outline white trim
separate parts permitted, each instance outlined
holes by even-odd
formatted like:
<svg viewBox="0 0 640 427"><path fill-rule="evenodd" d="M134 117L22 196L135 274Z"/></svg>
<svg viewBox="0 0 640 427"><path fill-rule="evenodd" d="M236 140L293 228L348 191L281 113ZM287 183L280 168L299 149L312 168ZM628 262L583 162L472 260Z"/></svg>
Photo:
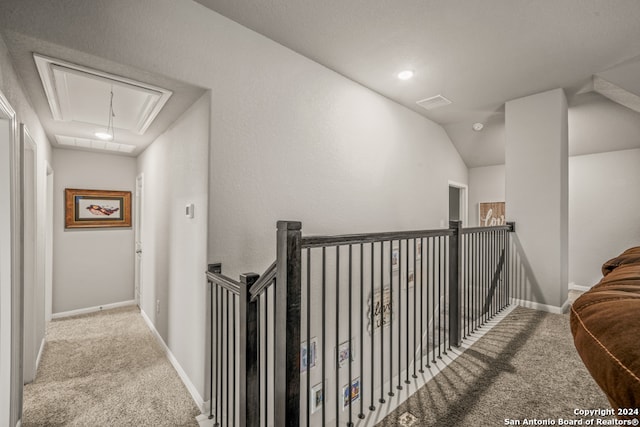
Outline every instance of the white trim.
<svg viewBox="0 0 640 427"><path fill-rule="evenodd" d="M2 201L0 207L0 266L0 425L11 425L13 400L19 396L13 397L14 393L20 394L22 390L21 385L18 391L15 386L18 382L13 380L12 367L12 359L18 350L14 345L13 334L17 333L13 320L12 303L14 290L20 279L19 249L17 245L19 237L19 227L17 226L20 215L17 205L19 193L17 174L18 162L16 156L18 141L16 112L0 90L0 119L8 121L6 146L3 136L0 140L0 158L2 163L0 169L0 197Z"/></svg>
<svg viewBox="0 0 640 427"><path fill-rule="evenodd" d="M33 55L54 120L59 121L72 121L64 114L70 110L69 94L65 79L59 80L62 90L57 90L54 70L62 73L79 75L85 78L104 82L134 91L141 92L147 95L146 103L141 107L135 128L126 129L140 135L144 134L153 121L160 112L174 92L164 88L89 68L58 59L35 53Z"/></svg>
<svg viewBox="0 0 640 427"><path fill-rule="evenodd" d="M63 312L56 313L52 314L52 319L56 319L79 315L91 313L100 311L110 309L129 306L136 305L135 299L121 302L108 304L80 309Z"/></svg>
<svg viewBox="0 0 640 427"><path fill-rule="evenodd" d="M575 282L571 282L570 284L569 282L568 288L569 290L573 290L585 292L590 290L591 288L592 287L583 286L575 284Z"/></svg>
<svg viewBox="0 0 640 427"><path fill-rule="evenodd" d="M207 409L203 399L178 361L172 353L150 319L141 308L140 312L147 325L156 338L158 342L163 349L168 359L169 360L192 397L201 412L205 413Z"/></svg>
<svg viewBox="0 0 640 427"><path fill-rule="evenodd" d="M16 425L16 427L21 427L21 419L19 419Z"/></svg>
<svg viewBox="0 0 640 427"><path fill-rule="evenodd" d="M565 313L569 305L568 299L561 307L549 305L531 301L523 300L512 298L511 303L524 307L546 312L557 314L561 314Z"/></svg>
<svg viewBox="0 0 640 427"><path fill-rule="evenodd" d="M45 345L45 338L43 338L40 346L36 360L35 371L36 369L36 375L39 366L44 349Z"/></svg>
<svg viewBox="0 0 640 427"><path fill-rule="evenodd" d="M459 215L464 227L465 226L469 228L468 196L468 185L450 180L448 180L448 187L454 187L460 189L460 210Z"/></svg>

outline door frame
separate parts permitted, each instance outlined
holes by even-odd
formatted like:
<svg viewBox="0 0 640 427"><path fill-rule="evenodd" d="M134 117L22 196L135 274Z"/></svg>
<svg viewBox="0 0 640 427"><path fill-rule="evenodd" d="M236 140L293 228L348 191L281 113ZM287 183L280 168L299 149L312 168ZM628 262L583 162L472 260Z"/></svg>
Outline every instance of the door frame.
<svg viewBox="0 0 640 427"><path fill-rule="evenodd" d="M459 198L460 216L463 226L467 227L469 226L468 217L468 186L469 185L449 180L447 189L450 187L459 188Z"/></svg>
<svg viewBox="0 0 640 427"><path fill-rule="evenodd" d="M144 174L140 173L136 178L135 190L134 215L134 285L134 297L137 305L140 307L141 305L143 281L143 260L142 235L143 227L142 223L143 219L143 205L144 183Z"/></svg>
<svg viewBox="0 0 640 427"><path fill-rule="evenodd" d="M41 343L37 342L39 326L38 317L43 314L44 307L38 307L40 286L43 282L43 273L40 269L41 262L38 250L38 222L38 152L37 145L25 125L20 123L20 145L22 157L21 170L21 189L23 208L22 228L23 236L23 304L22 308L23 316L23 381L30 382L35 378L36 363ZM28 153L32 152L32 158Z"/></svg>
<svg viewBox="0 0 640 427"><path fill-rule="evenodd" d="M54 194L54 172L49 162L45 160L44 164L45 170L45 182L44 187L46 200L44 224L45 228L44 274L45 300L44 306L45 310L45 324L52 319L52 294L53 280L53 238Z"/></svg>
<svg viewBox="0 0 640 427"><path fill-rule="evenodd" d="M0 240L2 257L0 255L0 414L8 418L0 419L0 423L14 426L20 421L22 410L22 244L22 203L20 187L20 164L21 156L16 112L0 90L0 119L8 122L9 128L7 144L0 144L0 197L3 201L0 205L0 236L5 237Z"/></svg>

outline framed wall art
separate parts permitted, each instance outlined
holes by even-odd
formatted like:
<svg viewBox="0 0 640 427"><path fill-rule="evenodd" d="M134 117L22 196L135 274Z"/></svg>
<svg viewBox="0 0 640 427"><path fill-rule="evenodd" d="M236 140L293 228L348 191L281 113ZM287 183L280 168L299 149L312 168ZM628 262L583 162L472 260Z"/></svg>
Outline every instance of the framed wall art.
<svg viewBox="0 0 640 427"><path fill-rule="evenodd" d="M505 202L479 202L479 226L483 227L492 226L496 226L505 225Z"/></svg>
<svg viewBox="0 0 640 427"><path fill-rule="evenodd" d="M117 227L131 227L131 191L116 191L71 189L67 188L65 191L65 228L94 228Z"/></svg>

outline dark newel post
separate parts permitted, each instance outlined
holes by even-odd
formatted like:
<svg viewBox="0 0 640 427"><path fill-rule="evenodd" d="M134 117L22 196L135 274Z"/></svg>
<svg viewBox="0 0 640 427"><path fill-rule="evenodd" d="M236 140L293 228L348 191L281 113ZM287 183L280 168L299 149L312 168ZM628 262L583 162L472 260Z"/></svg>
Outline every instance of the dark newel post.
<svg viewBox="0 0 640 427"><path fill-rule="evenodd" d="M209 414L208 419L214 419L213 408L214 403L213 398L213 377L214 337L214 288L212 282L208 282L210 294L210 305L209 309L210 317L210 333L209 366ZM207 272L211 273L216 273L221 274L221 263L208 264Z"/></svg>
<svg viewBox="0 0 640 427"><path fill-rule="evenodd" d="M258 427L260 423L260 397L258 341L258 306L256 301L251 302L250 287L258 280L259 275L252 273L246 273L239 276L242 284L239 301L240 336L239 363L240 382L239 387L239 401L240 427Z"/></svg>
<svg viewBox="0 0 640 427"><path fill-rule="evenodd" d="M449 242L449 310L450 328L449 332L450 343L457 347L461 345L461 328L462 322L460 321L461 311L460 285L461 283L461 264L462 260L461 251L461 245L462 225L461 221L450 221L450 228L453 232Z"/></svg>
<svg viewBox="0 0 640 427"><path fill-rule="evenodd" d="M507 242L507 247L506 278L506 283L507 301L510 305L511 301L511 281L510 276L511 272L510 270L511 260L510 256L516 256L511 251L513 247L513 241L510 235L508 235ZM516 229L516 222L508 222L506 223L510 228L508 233L515 233Z"/></svg>
<svg viewBox="0 0 640 427"><path fill-rule="evenodd" d="M275 370L274 374L275 402L274 414L275 418L275 424L279 426L298 426L300 421L300 369L299 365L301 313L301 223L290 221L277 221L277 265L275 299L276 312L275 323Z"/></svg>

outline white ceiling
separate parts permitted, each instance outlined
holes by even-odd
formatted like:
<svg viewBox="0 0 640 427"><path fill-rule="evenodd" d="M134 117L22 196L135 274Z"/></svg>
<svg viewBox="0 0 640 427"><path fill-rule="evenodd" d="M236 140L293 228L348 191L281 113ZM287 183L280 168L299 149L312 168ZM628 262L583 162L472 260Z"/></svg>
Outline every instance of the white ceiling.
<svg viewBox="0 0 640 427"><path fill-rule="evenodd" d="M443 125L468 167L504 163L504 102L557 87L565 88L570 104L570 153L585 153L640 147L639 127L640 115L592 92L594 74L630 92L640 96L640 28L640 0L396 0L331 0L315 1L269 0L200 0L196 1ZM203 93L203 89L107 59L113 57L132 64L147 39L174 41L180 38L179 31L190 31L189 22L173 22L171 15L164 18L174 31L166 31L158 22L152 2L121 0L60 0L45 2L30 0L3 0L0 4L0 29L30 98L52 142L68 130L53 120L31 54L35 52L168 89L174 93L145 135L122 135L121 143L136 145L135 155L158 136ZM145 53L146 65L167 75L182 76L185 65L159 53ZM439 94L453 101L451 105L429 111L417 106L416 101ZM135 15L139 26L127 32L126 38L113 30L122 19ZM414 79L400 82L395 74L406 67L416 71ZM483 132L474 132L470 126L476 122L486 123Z"/></svg>
<svg viewBox="0 0 640 427"><path fill-rule="evenodd" d="M200 3L386 96L443 125L469 167L504 163L504 103L509 100L559 87L565 88L572 107L578 91L591 82L592 76L640 56L640 0L603 1L599 0L400 0L325 0L316 2L283 0L195 0ZM579 142L570 138L571 152L584 153L586 146L607 152L609 141L615 149L640 147L640 136L618 135L619 128L599 117L598 106L607 111L617 110L615 106L599 97L581 98L573 123L584 122L592 128L598 123L607 140L594 140L595 135L580 131ZM454 104L428 112L416 105L416 101L441 93ZM404 69L415 70L415 77L408 81L399 81L395 74ZM470 128L475 121L485 123L485 129L479 133ZM635 113L624 116L637 123L625 127L637 127L640 115ZM594 99L595 106L585 108L584 103ZM633 77L640 89L640 73ZM593 120L584 120L589 114Z"/></svg>
<svg viewBox="0 0 640 427"><path fill-rule="evenodd" d="M98 56L77 51L13 31L3 31L3 37L12 56L16 70L25 84L27 93L53 147L107 152L127 156L137 156L163 132L204 93L204 89L172 79L112 62ZM114 92L114 140L105 142L95 137L95 132L106 129L109 115L110 90Z"/></svg>

